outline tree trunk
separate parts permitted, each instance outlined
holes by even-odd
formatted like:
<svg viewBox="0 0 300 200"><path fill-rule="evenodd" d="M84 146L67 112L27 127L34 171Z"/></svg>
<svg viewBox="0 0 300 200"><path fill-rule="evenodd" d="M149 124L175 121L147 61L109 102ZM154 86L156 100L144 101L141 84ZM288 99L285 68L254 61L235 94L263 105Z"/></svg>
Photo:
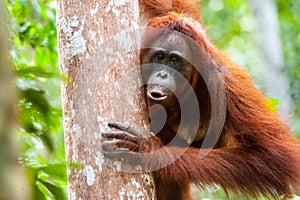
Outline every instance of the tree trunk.
<svg viewBox="0 0 300 200"><path fill-rule="evenodd" d="M17 163L17 144L15 139L16 135L15 131L16 123L15 112L13 108L16 98L16 94L14 86L12 85L13 81L13 75L11 67L9 63L8 56L9 49L8 44L8 36L6 28L7 26L7 17L5 8L6 8L4 1L0 1L0 49L0 118L0 186L0 199L9 200L30 199L30 195L29 191L28 184L24 175L25 169Z"/></svg>
<svg viewBox="0 0 300 200"><path fill-rule="evenodd" d="M138 1L123 0L119 1L102 1L92 0L88 1L72 0L57 1L57 20L59 57L60 67L63 79L62 88L62 97L64 117L65 145L68 168L68 180L69 188L68 199L153 199L154 191L151 176L148 174L119 172L122 163L114 162L114 169L107 165L101 151L101 132L110 131L106 123L115 121L123 122L148 133L149 129L144 100L140 85L141 84L138 57L138 38L139 18Z"/></svg>
<svg viewBox="0 0 300 200"><path fill-rule="evenodd" d="M278 18L276 9L276 5L274 0L248 0L252 8L256 22L257 42L261 51L260 55L261 55L262 66L257 67L261 67L265 76L264 88L268 96L273 98L277 98L280 100L279 107L279 112L287 117L293 112L293 104L290 96L289 89L289 84L284 73L284 60L283 56L278 22Z"/></svg>

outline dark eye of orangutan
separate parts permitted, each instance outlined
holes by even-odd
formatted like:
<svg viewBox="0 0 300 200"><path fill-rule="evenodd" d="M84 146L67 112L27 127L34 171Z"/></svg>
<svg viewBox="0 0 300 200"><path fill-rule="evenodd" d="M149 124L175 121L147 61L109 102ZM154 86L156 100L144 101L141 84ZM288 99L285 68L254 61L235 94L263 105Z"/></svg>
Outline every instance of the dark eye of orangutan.
<svg viewBox="0 0 300 200"><path fill-rule="evenodd" d="M173 55L170 59L170 63L173 64L177 63L179 60L180 59L174 56Z"/></svg>

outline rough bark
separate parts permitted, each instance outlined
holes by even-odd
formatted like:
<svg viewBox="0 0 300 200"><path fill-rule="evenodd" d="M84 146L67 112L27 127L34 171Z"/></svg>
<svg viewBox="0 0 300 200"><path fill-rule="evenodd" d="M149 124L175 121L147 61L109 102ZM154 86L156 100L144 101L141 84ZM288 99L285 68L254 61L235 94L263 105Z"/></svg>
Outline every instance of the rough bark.
<svg viewBox="0 0 300 200"><path fill-rule="evenodd" d="M14 86L12 85L13 81L13 74L8 58L8 49L7 18L4 1L0 1L0 72L0 167L0 199L7 200L29 199L29 193L28 184L26 181L24 174L24 169L17 162L17 144L15 138L15 133L16 121L14 109L13 109L16 98L16 94Z"/></svg>
<svg viewBox="0 0 300 200"><path fill-rule="evenodd" d="M273 0L249 0L249 2L253 11L256 23L256 27L257 43L260 49L261 53L261 58L262 66L257 66L262 68L265 76L264 81L264 87L267 95L274 98L278 98L280 100L279 107L279 112L287 117L293 112L293 104L290 96L289 89L289 84L287 79L284 73L284 60L282 50L282 46L280 38L279 25L277 12L276 7L276 2Z"/></svg>
<svg viewBox="0 0 300 200"><path fill-rule="evenodd" d="M68 199L153 199L153 187L150 174L127 173L118 171L121 163L114 163L114 169L107 165L101 151L101 132L109 131L106 122L117 121L126 123L136 127L142 127L144 133L149 132L147 117L142 93L140 87L140 79L138 57L138 37L135 33L137 32L139 18L138 1L123 0L119 1L109 0L100 1L94 0L87 1L73 0L62 0L57 2L57 18L58 38L59 60L61 72L63 78L62 89L62 97L64 120L65 142L66 155L68 164Z"/></svg>

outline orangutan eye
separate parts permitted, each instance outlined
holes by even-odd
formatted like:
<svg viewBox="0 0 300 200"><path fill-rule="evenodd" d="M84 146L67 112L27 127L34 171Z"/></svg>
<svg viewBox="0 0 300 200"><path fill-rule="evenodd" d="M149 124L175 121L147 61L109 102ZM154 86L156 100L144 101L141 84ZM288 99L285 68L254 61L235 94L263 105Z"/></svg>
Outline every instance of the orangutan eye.
<svg viewBox="0 0 300 200"><path fill-rule="evenodd" d="M172 58L171 56L170 63L172 63L173 64L178 62L178 58L174 56Z"/></svg>

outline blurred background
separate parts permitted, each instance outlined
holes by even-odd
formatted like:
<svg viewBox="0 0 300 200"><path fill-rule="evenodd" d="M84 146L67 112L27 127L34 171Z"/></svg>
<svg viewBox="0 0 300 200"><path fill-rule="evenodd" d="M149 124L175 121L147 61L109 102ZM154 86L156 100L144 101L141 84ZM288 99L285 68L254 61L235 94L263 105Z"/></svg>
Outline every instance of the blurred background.
<svg viewBox="0 0 300 200"><path fill-rule="evenodd" d="M65 160L62 123L62 112L60 94L60 83L61 79L58 66L56 22L56 6L54 0L2 0L0 6L0 25L1 29L0 46L0 106L0 199L7 199L12 196L40 200L67 199L66 164ZM248 69L252 76L255 83L269 98L270 109L281 113L296 137L300 138L300 15L300 1L292 0L202 0L201 12L208 32L212 40L220 49L224 51L238 64ZM226 199L225 195L217 189L213 188L201 193L202 199ZM12 192L4 190L4 188L12 188Z"/></svg>

